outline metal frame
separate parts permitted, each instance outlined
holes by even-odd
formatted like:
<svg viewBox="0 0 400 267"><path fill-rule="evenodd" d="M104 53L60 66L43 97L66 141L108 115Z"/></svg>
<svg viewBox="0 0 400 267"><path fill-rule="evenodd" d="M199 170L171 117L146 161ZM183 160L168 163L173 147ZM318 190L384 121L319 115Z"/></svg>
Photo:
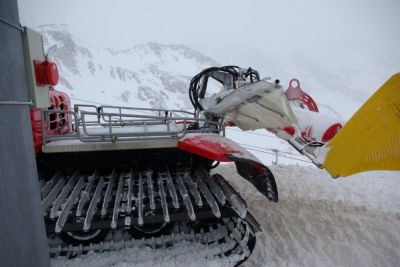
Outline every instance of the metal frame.
<svg viewBox="0 0 400 267"><path fill-rule="evenodd" d="M83 142L105 142L128 141L156 140L165 139L180 139L188 133L216 133L225 135L225 129L222 119L218 122L200 118L196 118L194 113L182 110L175 110L142 108L114 106L74 105L74 111L56 110L42 110L42 120L43 144L56 140L79 140ZM49 135L46 123L52 113L57 113L71 114L74 131L64 134L62 130L59 135ZM117 132L118 129L137 129L142 126L143 131L135 132ZM166 126L166 130L151 131L150 126ZM190 129L189 126L196 123L203 126L197 129ZM170 126L174 125L182 125L182 129L174 129ZM94 133L93 130L104 129L101 133ZM146 112L150 114L138 114Z"/></svg>

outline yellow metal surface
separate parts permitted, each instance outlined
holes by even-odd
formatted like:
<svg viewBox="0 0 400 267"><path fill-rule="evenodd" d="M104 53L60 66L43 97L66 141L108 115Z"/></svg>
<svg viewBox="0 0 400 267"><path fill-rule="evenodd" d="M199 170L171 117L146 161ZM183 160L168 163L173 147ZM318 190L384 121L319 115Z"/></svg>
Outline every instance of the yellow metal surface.
<svg viewBox="0 0 400 267"><path fill-rule="evenodd" d="M397 73L388 80L355 114L342 129L326 146L328 150L323 166L333 177L344 176L348 176L360 172L375 170L400 170L400 73Z"/></svg>

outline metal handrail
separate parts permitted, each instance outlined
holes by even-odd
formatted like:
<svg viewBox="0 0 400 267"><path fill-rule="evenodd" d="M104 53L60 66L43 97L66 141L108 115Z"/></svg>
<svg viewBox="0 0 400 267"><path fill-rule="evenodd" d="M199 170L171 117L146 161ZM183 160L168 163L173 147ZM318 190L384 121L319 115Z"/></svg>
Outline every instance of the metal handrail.
<svg viewBox="0 0 400 267"><path fill-rule="evenodd" d="M197 119L185 117L164 117L143 115L123 114L122 113L121 117L136 118L155 120L159 120L164 122L167 127L167 131L138 132L130 133L113 133L113 126L116 124L112 124L111 117L120 115L116 113L104 113L101 115L108 118L108 126L109 134L102 134L103 137L109 135L122 137L125 136L147 136L154 135L152 136L163 135L173 135L188 132L187 125L192 125L193 121L200 122L208 123L209 125L213 125L216 127L214 129L210 128L205 130L207 132L219 132L222 130L223 124L205 119ZM81 124L83 131L86 136L97 136L100 134L93 134L88 132L87 129L85 118L86 115L98 115L98 113L89 112L81 111ZM178 131L170 131L170 123L178 120L183 122L183 129ZM145 128L147 120L142 120ZM192 132L197 132L197 130L188 130Z"/></svg>
<svg viewBox="0 0 400 267"><path fill-rule="evenodd" d="M83 142L107 142L141 140L174 139L180 139L188 133L220 133L225 134L225 130L222 121L218 122L199 118L195 118L193 113L187 111L159 109L139 108L111 106L75 105L74 111L56 110L42 110L42 121L43 143L54 140L69 140L78 139ZM55 135L49 135L46 126L46 121L49 121L49 117L51 113L72 114L75 131L66 135L65 134ZM115 129L121 129L127 126L143 126L144 131L136 132L117 133ZM155 115L132 114L122 113L123 110L134 111L154 111L157 115L167 111L169 116ZM148 131L148 126L165 125L167 130L155 131ZM190 129L189 126L195 123L209 125L207 128ZM97 128L108 129L108 132L95 133L89 131L92 129L99 129ZM171 125L178 122L182 127L182 129L171 129ZM105 112L103 108L109 108L116 109L118 113L109 112ZM189 114L194 117L180 116L173 116L173 113ZM97 116L97 122L87 118L91 116ZM95 112L83 110L80 108L93 108Z"/></svg>
<svg viewBox="0 0 400 267"><path fill-rule="evenodd" d="M169 112L184 113L192 115L195 113L183 110L167 109L148 108L140 108L134 107L118 106L106 105L102 105L98 107L102 109L107 108L113 108L121 110L121 109L132 110L141 111L139 110L145 111L167 112Z"/></svg>
<svg viewBox="0 0 400 267"><path fill-rule="evenodd" d="M96 113L97 111L96 117L97 115L97 123L101 123L100 119L107 123L108 123L109 118L103 114L113 113L117 114L114 116L120 118L118 119L111 118L113 122L123 122L125 126L130 122L121 118L130 111L145 112L152 112L156 113L152 116L156 116L157 118L164 117L169 117L176 113L185 114L195 116L193 112L182 110L168 109L146 108L128 107L124 106L120 106L104 105L98 106L87 104L75 104L74 107L74 111L79 115L83 108L93 108ZM136 116L146 118L146 115L152 115L148 114L144 115L135 113ZM117 110L112 112L106 112L105 109ZM86 109L82 111L87 111Z"/></svg>
<svg viewBox="0 0 400 267"><path fill-rule="evenodd" d="M119 106L111 106L103 105L98 107L98 111L101 115L102 119L107 122L109 122L104 114L108 114L111 112L106 112L103 110L108 109L116 109L117 111L116 116L120 118L116 121L121 121L122 119L122 115L128 113L124 113L123 110L132 111L149 111L154 112L159 114L155 116L159 117L157 118L164 117L169 117L173 115L171 114L177 113L181 113L190 115L194 116L194 113L188 111L180 110L157 109L145 108L125 107ZM146 119L146 115L138 115L136 116L141 116Z"/></svg>

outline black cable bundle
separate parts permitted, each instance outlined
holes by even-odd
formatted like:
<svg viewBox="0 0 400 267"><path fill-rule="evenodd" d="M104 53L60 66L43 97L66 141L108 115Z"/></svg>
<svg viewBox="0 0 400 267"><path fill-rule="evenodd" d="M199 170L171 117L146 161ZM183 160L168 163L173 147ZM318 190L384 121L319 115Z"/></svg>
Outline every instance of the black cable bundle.
<svg viewBox="0 0 400 267"><path fill-rule="evenodd" d="M234 76L238 77L239 75L238 71L239 67L235 66L226 66L222 67L211 67L206 69L199 73L191 79L190 85L189 88L189 94L190 100L194 108L197 110L197 109L204 110L204 109L199 102L199 95L201 94L200 81L202 77L213 72L219 71L221 72L225 72L233 75Z"/></svg>
<svg viewBox="0 0 400 267"><path fill-rule="evenodd" d="M257 71L252 69L253 68L248 68L246 72L242 74L238 73L241 69L240 67L232 65L227 66L219 67L211 67L204 70L192 78L190 83L189 90L189 94L190 100L192 104L195 109L204 110L203 106L199 102L199 98L204 98L206 88L200 88L200 82L203 77L208 75L214 72L225 72L230 74L237 79L240 75L244 79L250 78L250 82L255 82L260 81L259 75Z"/></svg>

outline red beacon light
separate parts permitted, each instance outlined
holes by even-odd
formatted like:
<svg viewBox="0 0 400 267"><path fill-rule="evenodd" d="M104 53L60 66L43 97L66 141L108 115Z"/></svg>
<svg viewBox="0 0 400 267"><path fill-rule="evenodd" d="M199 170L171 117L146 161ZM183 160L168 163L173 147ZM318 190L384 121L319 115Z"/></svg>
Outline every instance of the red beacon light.
<svg viewBox="0 0 400 267"><path fill-rule="evenodd" d="M59 79L59 74L57 65L53 62L47 60L43 61L38 60L34 60L34 66L35 70L36 82L38 86L49 85L54 86L58 83Z"/></svg>

